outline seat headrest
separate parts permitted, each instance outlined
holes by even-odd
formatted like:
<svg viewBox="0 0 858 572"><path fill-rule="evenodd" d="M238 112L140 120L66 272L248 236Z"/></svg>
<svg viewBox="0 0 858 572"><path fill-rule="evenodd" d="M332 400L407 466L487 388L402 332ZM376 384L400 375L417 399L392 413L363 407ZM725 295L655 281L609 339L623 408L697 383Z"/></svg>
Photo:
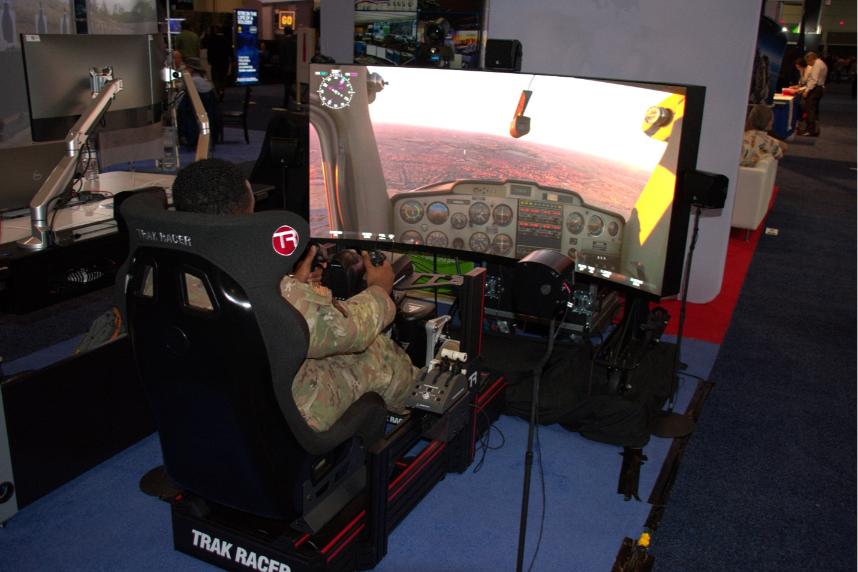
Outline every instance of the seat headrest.
<svg viewBox="0 0 858 572"><path fill-rule="evenodd" d="M307 222L296 214L286 211L267 211L253 214L231 215L217 215L170 211L164 208L164 203L155 196L141 193L124 201L121 206L121 215L128 227L131 254L139 247L149 246L191 253L198 255L226 271L245 288L269 285L291 271L309 242L309 227Z"/></svg>

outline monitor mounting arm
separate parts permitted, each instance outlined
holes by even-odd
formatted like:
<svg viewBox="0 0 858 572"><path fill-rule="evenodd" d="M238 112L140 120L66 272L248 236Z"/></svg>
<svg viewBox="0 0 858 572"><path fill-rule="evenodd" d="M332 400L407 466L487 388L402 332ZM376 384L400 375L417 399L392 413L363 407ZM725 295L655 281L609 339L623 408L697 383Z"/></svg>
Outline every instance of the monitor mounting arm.
<svg viewBox="0 0 858 572"><path fill-rule="evenodd" d="M186 94L190 99L199 128L199 136L197 142L195 158L196 161L202 160L208 158L210 144L211 130L210 120L195 85L190 71L186 69L182 69L181 76Z"/></svg>
<svg viewBox="0 0 858 572"><path fill-rule="evenodd" d="M112 103L114 96L123 89L122 79L112 79L103 85L100 92L95 96L90 106L81 116L70 130L65 140L66 152L52 171L30 203L30 209L32 232L31 236L18 242L21 247L30 250L42 250L48 247L51 239L51 231L48 221L48 212L51 202L63 192L74 176L81 150Z"/></svg>

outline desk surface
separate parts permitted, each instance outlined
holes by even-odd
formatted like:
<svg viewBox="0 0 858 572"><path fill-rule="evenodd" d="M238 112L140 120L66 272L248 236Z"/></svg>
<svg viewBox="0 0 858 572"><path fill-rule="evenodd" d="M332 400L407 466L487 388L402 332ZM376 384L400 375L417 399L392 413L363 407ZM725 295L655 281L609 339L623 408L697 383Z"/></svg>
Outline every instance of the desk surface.
<svg viewBox="0 0 858 572"><path fill-rule="evenodd" d="M89 232L82 230L80 238L85 238L89 235L96 236L113 227L113 199L109 198L101 201L69 206L56 211L53 223L54 231L81 229L90 229ZM84 185L84 190L106 192L113 195L123 191L139 189L155 186L162 186L169 194L175 176L171 174L159 174L117 171L101 174L96 182ZM5 244L25 238L31 234L31 221L28 211L21 216L0 221L0 244Z"/></svg>

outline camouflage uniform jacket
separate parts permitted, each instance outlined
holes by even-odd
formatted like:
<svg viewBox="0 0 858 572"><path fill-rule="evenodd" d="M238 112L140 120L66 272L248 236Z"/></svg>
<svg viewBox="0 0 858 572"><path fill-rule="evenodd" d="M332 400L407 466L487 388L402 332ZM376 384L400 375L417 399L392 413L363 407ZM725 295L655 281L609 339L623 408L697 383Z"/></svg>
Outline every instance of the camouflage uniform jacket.
<svg viewBox="0 0 858 572"><path fill-rule="evenodd" d="M296 405L310 426L317 431L327 430L355 400L368 391L374 391L380 394L390 409L400 409L412 382L414 369L406 353L386 335L379 335L395 317L396 307L383 289L373 286L343 302L335 301L327 289L316 288L287 276L282 279L280 286L281 294L306 320L309 328L309 343L307 358L293 380L292 391Z"/></svg>

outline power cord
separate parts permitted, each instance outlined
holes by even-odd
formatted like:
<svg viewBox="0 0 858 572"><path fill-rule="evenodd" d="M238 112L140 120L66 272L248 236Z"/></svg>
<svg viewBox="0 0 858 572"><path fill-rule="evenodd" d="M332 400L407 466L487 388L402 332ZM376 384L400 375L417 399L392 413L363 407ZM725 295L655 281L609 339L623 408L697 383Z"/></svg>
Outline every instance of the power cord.
<svg viewBox="0 0 858 572"><path fill-rule="evenodd" d="M703 382L708 381L704 378L700 376L686 372L682 371L678 371L678 375L682 375Z"/></svg>
<svg viewBox="0 0 858 572"><path fill-rule="evenodd" d="M679 321L676 339L676 344L672 382L671 395L668 401L668 412L673 412L675 405L678 393L677 375L680 371L680 367L681 351L683 338L685 317L691 268L693 257L699 234L699 226L702 210L699 205L695 206L694 217L694 221L691 239L686 257L681 286Z"/></svg>
<svg viewBox="0 0 858 572"><path fill-rule="evenodd" d="M549 328L549 335L546 351L540 361L534 369L533 392L528 439L528 447L525 459L525 473L522 500L522 506L517 555L516 571L521 572L523 564L525 547L530 485L530 473L532 461L532 446L534 437L537 445L536 450L539 461L540 478L543 491L543 505L539 536L537 546L530 567L534 564L542 537L542 529L544 525L545 509L544 474L541 459L541 447L539 447L539 416L538 405L541 374L553 353L554 343L568 311L568 303L564 309L563 315L558 322L552 319Z"/></svg>
<svg viewBox="0 0 858 572"><path fill-rule="evenodd" d="M62 207L70 201L71 197L69 193L63 193L49 200L46 206L46 210L51 210L52 203L58 203L51 213L51 218L49 222L49 231L53 232L54 225L57 213Z"/></svg>
<svg viewBox="0 0 858 572"><path fill-rule="evenodd" d="M538 422L537 421L536 432L536 448L541 489L541 508L540 525L535 550L530 564L527 572L531 572L536 561L543 537L546 509L546 493L544 471Z"/></svg>
<svg viewBox="0 0 858 572"><path fill-rule="evenodd" d="M472 473L475 474L479 472L483 466L488 452L490 450L499 450L506 444L506 438L503 432L493 424L485 410L481 410L480 412L485 418L488 425L486 430L480 437L480 447L479 447L481 454L480 458L473 468ZM501 440L500 444L493 446L491 444L491 431L494 430L499 434Z"/></svg>
<svg viewBox="0 0 858 572"><path fill-rule="evenodd" d="M528 571L530 572L535 564L543 537L547 499L545 483L543 460L541 448L539 412L537 407L536 415L535 438L537 463L541 488L541 510L539 531L537 541ZM549 345L553 351L553 342L560 330L559 324ZM559 323L562 324L565 319L568 309L568 305ZM545 360L540 370L540 375L542 370L549 360ZM550 360L550 353L548 357Z"/></svg>

